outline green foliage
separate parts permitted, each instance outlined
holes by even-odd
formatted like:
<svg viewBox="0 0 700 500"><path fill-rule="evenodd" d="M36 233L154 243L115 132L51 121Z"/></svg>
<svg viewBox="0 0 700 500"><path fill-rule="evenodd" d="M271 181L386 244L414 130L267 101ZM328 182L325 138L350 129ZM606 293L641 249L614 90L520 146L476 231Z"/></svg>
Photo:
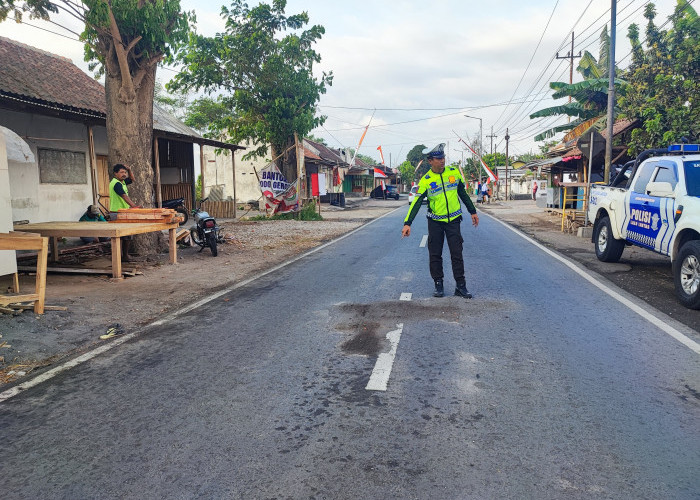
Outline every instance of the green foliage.
<svg viewBox="0 0 700 500"><path fill-rule="evenodd" d="M605 116L607 109L609 78L608 62L609 58L610 38L606 26L602 30L599 40L600 55L598 60L587 50L579 61L577 71L585 80L571 84L563 82L551 82L550 87L555 91L551 96L555 99L570 97L572 102L543 109L531 114L530 119L562 115L575 118L566 124L559 125L543 131L534 137L535 141L539 141L551 138L560 132L567 131L593 118ZM626 82L621 79L615 79L615 88L618 95L625 93Z"/></svg>
<svg viewBox="0 0 700 500"><path fill-rule="evenodd" d="M110 29L110 7L116 21L122 46L128 48L127 61L130 74L134 74L153 63L172 56L186 42L190 27L190 23L195 21L194 13L181 12L180 0L149 0L145 1L123 0L112 0L109 4L103 0L83 0L86 28L80 38L85 42L85 61L98 61L91 65L91 69L96 70L98 75L104 74L106 65L115 65L109 58L116 57L115 53L118 42L114 39ZM71 0L59 0L63 3L73 5ZM115 68L110 66L112 73Z"/></svg>
<svg viewBox="0 0 700 500"><path fill-rule="evenodd" d="M226 22L225 31L212 37L190 34L188 47L178 59L186 68L171 81L168 89L197 89L210 93L223 91L219 102L229 110L228 115L217 118L211 127L216 130L226 130L233 143L249 140L260 146L250 152L249 156L266 156L268 144L279 155L293 142L294 131L302 138L316 127L323 124L325 117L315 115L317 102L332 83L332 73L325 73L318 79L313 76L313 65L322 59L312 46L326 33L322 26L316 25L306 30L301 30L310 21L307 13L285 16L286 0L276 0L270 5L263 3L251 9L241 0L233 0L230 7L222 7L222 16Z"/></svg>
<svg viewBox="0 0 700 500"><path fill-rule="evenodd" d="M412 163L407 160L400 164L398 168L401 176L405 183L410 183L414 179L414 175L416 170Z"/></svg>
<svg viewBox="0 0 700 500"><path fill-rule="evenodd" d="M506 156L502 153L497 152L492 154L485 154L483 157L484 162L492 169L497 166L504 166L506 162Z"/></svg>
<svg viewBox="0 0 700 500"><path fill-rule="evenodd" d="M423 144L418 144L411 149L407 154L406 159L416 168L421 160L425 160L425 155L421 152L427 147Z"/></svg>
<svg viewBox="0 0 700 500"><path fill-rule="evenodd" d="M698 103L700 96L700 19L694 9L684 0L679 0L671 19L671 27L668 32L659 30L654 23L656 12L653 3L646 6L645 13L646 21L646 50L639 40L639 28L634 24L627 32L633 49L633 62L624 76L630 83L628 93L619 100L622 117L640 120L641 127L631 131L630 152L634 154L646 149L666 146L685 137L694 142L700 140L700 107Z"/></svg>
<svg viewBox="0 0 700 500"><path fill-rule="evenodd" d="M21 22L23 17L23 12L29 12L30 19L38 19L49 20L52 13L57 15L58 11L58 6L49 0L28 0L24 1L8 0L0 0L0 22L5 21L10 13L13 15L16 22Z"/></svg>
<svg viewBox="0 0 700 500"><path fill-rule="evenodd" d="M540 151L543 155L548 152L551 148L557 145L557 141L553 140L549 140L551 141L544 141L544 143L540 145L539 144Z"/></svg>
<svg viewBox="0 0 700 500"><path fill-rule="evenodd" d="M357 153L356 158L361 160L367 164L372 166L374 165L378 165L379 163L377 160L367 155L365 155L361 153Z"/></svg>
<svg viewBox="0 0 700 500"><path fill-rule="evenodd" d="M231 114L232 112L230 108L218 98L214 99L207 97L202 97L194 100L187 108L184 119L185 124L201 132L205 137L223 141L227 140L226 130L222 130L216 127L217 124L230 118L235 118Z"/></svg>
<svg viewBox="0 0 700 500"><path fill-rule="evenodd" d="M193 13L181 12L180 0L112 0L108 2L101 0L83 0L77 3L70 0L0 0L0 21L4 21L11 12L17 20L21 20L23 11L29 12L30 18L49 19L51 14L56 14L62 8L85 23L85 29L80 38L85 44L85 60L93 62L90 67L97 70L99 75L104 74L106 64L110 64L111 71L115 74L123 69L116 61L117 48L125 53L125 66L132 75L174 54L182 43L186 41L190 28L190 24L195 18ZM111 13L116 24L111 24Z"/></svg>
<svg viewBox="0 0 700 500"><path fill-rule="evenodd" d="M309 139L309 140L325 146L328 146L327 141L326 143L325 139L316 137L313 135L307 135L306 138Z"/></svg>
<svg viewBox="0 0 700 500"><path fill-rule="evenodd" d="M195 202L198 203L203 197L202 175L200 173L197 178L195 186L195 195L196 199Z"/></svg>

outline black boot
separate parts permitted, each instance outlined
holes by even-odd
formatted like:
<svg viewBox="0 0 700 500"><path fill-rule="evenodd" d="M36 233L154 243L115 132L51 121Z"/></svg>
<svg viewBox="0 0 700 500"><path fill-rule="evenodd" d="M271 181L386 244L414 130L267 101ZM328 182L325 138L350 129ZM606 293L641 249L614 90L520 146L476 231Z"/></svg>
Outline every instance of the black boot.
<svg viewBox="0 0 700 500"><path fill-rule="evenodd" d="M441 279L436 279L435 282L435 290L433 294L434 297L443 297L444 295L444 287L443 280Z"/></svg>
<svg viewBox="0 0 700 500"><path fill-rule="evenodd" d="M459 296L463 297L467 299L471 299L472 298L472 294L467 290L465 282L457 282L454 294L455 296Z"/></svg>

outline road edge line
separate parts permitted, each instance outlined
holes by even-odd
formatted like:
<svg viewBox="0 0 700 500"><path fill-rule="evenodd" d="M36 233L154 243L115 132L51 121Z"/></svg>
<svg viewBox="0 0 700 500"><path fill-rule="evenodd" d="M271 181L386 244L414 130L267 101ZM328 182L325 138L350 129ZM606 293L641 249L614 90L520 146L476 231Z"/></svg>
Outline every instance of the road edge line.
<svg viewBox="0 0 700 500"><path fill-rule="evenodd" d="M668 335L698 354L700 354L700 344L688 337L677 329L665 322L661 319L651 314L633 301L611 287L620 288L611 283L605 284L599 281L593 274L593 272L585 268L581 268L580 264L572 261L555 251L548 248L516 228L492 215L487 213L482 210L483 213L512 231L546 253L564 264L586 280L608 295L624 305L637 314L663 331ZM663 313L657 310L648 304L643 303L658 312L661 316Z"/></svg>

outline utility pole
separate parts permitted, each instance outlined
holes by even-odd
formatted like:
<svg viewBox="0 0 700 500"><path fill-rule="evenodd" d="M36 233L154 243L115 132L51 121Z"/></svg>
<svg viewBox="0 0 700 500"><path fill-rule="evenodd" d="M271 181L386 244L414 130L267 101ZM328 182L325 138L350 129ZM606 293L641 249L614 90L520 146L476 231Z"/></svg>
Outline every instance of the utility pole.
<svg viewBox="0 0 700 500"><path fill-rule="evenodd" d="M570 59L570 84L574 83L573 82L573 70L574 58L581 58L581 51L576 57L574 54L574 33L572 30L571 39L571 49L569 53L565 56L560 57L558 51L556 55L556 59ZM573 97L569 96L569 103L571 103ZM570 122L571 117L568 117L568 121Z"/></svg>
<svg viewBox="0 0 700 500"><path fill-rule="evenodd" d="M505 154L506 158L505 163L505 196L506 202L508 199L508 178L509 156L508 158L509 150L509 138L510 140L509 131L508 127L505 135L506 145Z"/></svg>
<svg viewBox="0 0 700 500"><path fill-rule="evenodd" d="M494 153L493 148L493 139L499 136L493 134L493 126L491 126L491 134L486 137L491 139L490 144L490 153L492 154Z"/></svg>
<svg viewBox="0 0 700 500"><path fill-rule="evenodd" d="M607 130L605 158L604 180L605 184L609 183L612 158L613 130L614 120L615 90L614 82L615 78L615 55L616 33L616 0L611 0L611 21L610 38L609 61L609 76L607 112Z"/></svg>

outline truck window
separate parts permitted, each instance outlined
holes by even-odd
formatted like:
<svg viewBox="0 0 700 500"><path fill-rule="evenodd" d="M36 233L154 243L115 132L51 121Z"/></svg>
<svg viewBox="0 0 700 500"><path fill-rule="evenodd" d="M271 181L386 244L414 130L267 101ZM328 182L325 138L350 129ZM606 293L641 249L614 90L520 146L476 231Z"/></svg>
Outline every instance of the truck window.
<svg viewBox="0 0 700 500"><path fill-rule="evenodd" d="M653 173L658 165L656 162L647 162L643 165L642 165L638 172L636 180L632 188L633 192L644 193L647 185L651 179Z"/></svg>
<svg viewBox="0 0 700 500"><path fill-rule="evenodd" d="M659 164L659 168L653 181L660 182L666 182L670 183L673 189L675 189L678 179L675 162L667 161L660 161Z"/></svg>
<svg viewBox="0 0 700 500"><path fill-rule="evenodd" d="M700 159L695 161L685 161L684 166L687 194L690 196L700 197Z"/></svg>

